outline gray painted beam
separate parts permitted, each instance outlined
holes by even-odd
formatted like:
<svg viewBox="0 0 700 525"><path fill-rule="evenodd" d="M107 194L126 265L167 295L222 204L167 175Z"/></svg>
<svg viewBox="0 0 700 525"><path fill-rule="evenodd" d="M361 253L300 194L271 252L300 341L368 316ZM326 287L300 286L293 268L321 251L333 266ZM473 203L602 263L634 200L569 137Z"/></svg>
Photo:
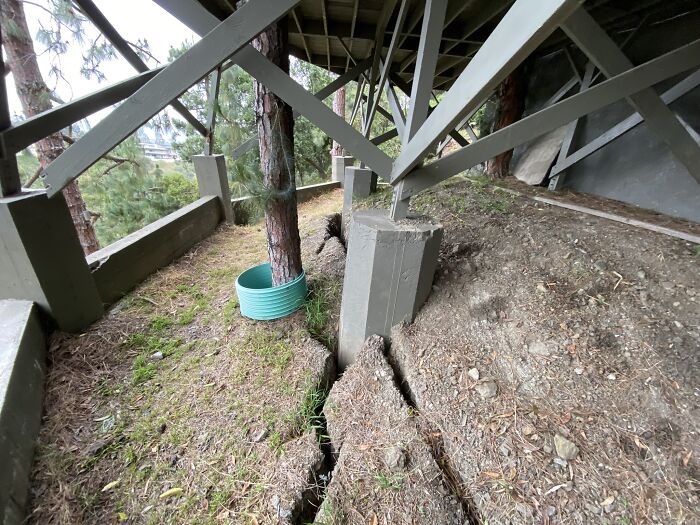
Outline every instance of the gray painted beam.
<svg viewBox="0 0 700 525"><path fill-rule="evenodd" d="M408 0L401 0L399 10L392 35L389 47L381 65L381 70L378 84L376 88L377 95L372 106L369 110L368 116L367 129L364 130L366 134L371 125L379 103L381 93L387 80L397 46L397 42L404 23L408 8Z"/></svg>
<svg viewBox="0 0 700 525"><path fill-rule="evenodd" d="M277 95L330 137L340 144L355 157L366 164L382 178L387 179L391 170L391 159L343 119L337 115L327 106L316 98L280 69L265 58L251 46L247 46L238 52L235 58L237 63L256 79L272 89Z"/></svg>
<svg viewBox="0 0 700 525"><path fill-rule="evenodd" d="M535 49L565 18L579 6L581 0L540 0L537 9L533 9L530 0L517 0L509 10L446 94L440 104L406 145L394 164L391 177L394 184L406 176L445 135L456 126L464 114L471 110Z"/></svg>
<svg viewBox="0 0 700 525"><path fill-rule="evenodd" d="M644 121L643 117L638 112L625 119L600 136L557 163L552 169L552 176L556 175L597 151L622 135ZM661 97L664 102L668 105L700 85L700 70L693 73L677 84L665 92Z"/></svg>
<svg viewBox="0 0 700 525"><path fill-rule="evenodd" d="M683 164L694 179L700 184L700 146L674 114L661 99L653 87L633 94L628 97L630 103L644 119L649 128L671 151L678 160ZM562 29L604 74L609 77L619 74L633 67L631 62L605 32L582 7L571 15L567 21L562 25Z"/></svg>
<svg viewBox="0 0 700 525"><path fill-rule="evenodd" d="M417 61L406 120L406 128L403 139L405 145L410 141L427 118L433 83L438 57L447 6L447 0L426 0L426 3L417 57Z"/></svg>
<svg viewBox="0 0 700 525"><path fill-rule="evenodd" d="M371 139L371 142L377 146L386 142L391 139L400 135L398 132L397 128L392 128L392 129L377 136Z"/></svg>
<svg viewBox="0 0 700 525"><path fill-rule="evenodd" d="M21 182L18 170L15 153L8 148L5 142L4 132L11 126L11 122L5 78L0 76L0 197L6 197L17 193L21 191ZM2 54L0 50L0 70L5 70ZM2 35L0 29L0 41Z"/></svg>
<svg viewBox="0 0 700 525"><path fill-rule="evenodd" d="M25 148L39 140L68 126L100 110L122 101L134 93L164 68L157 68L130 78L48 110L23 121L7 129L3 134L6 147L16 152Z"/></svg>
<svg viewBox="0 0 700 525"><path fill-rule="evenodd" d="M581 119L574 119L567 127L557 158L558 163L569 155ZM593 62L588 62L586 66L583 78L581 79L579 92L582 92L589 88L592 82L595 69ZM560 189L559 188L563 182L564 175L562 172L561 176L552 176L549 185L550 190Z"/></svg>
<svg viewBox="0 0 700 525"><path fill-rule="evenodd" d="M407 177L402 196L409 197L492 157L549 132L573 120L683 72L698 67L700 63L700 39L627 71L525 118L439 160L416 170Z"/></svg>
<svg viewBox="0 0 700 525"><path fill-rule="evenodd" d="M209 89L207 103L206 127L207 129L206 142L204 154L207 155L213 155L215 140L216 112L220 87L220 83L222 72L222 66L220 66L209 75Z"/></svg>
<svg viewBox="0 0 700 525"><path fill-rule="evenodd" d="M249 2L237 10L223 22L217 25L204 37L152 79L49 165L44 172L48 196L53 196L118 144L127 136L216 67L243 47L262 30L286 14L300 0L270 0L265 2Z"/></svg>
<svg viewBox="0 0 700 525"><path fill-rule="evenodd" d="M385 87L385 92L389 103L389 107L392 115L392 119L396 127L396 132L402 141L405 129L405 118L397 95L393 85L389 82Z"/></svg>
<svg viewBox="0 0 700 525"><path fill-rule="evenodd" d="M140 73L148 71L149 67L138 55L112 25L91 0L74 0L83 12L112 44L123 57ZM175 99L170 105L191 125L202 135L206 136L207 130L190 112L183 104Z"/></svg>

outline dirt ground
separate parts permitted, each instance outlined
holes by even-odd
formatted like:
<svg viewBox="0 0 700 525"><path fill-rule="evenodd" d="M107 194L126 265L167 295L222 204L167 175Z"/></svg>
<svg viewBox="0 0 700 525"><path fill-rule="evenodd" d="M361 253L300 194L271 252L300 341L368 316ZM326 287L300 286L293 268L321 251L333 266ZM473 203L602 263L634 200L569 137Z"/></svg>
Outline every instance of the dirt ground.
<svg viewBox="0 0 700 525"><path fill-rule="evenodd" d="M338 246L331 242L327 253L322 217L339 209L343 195L337 191L302 205L299 212L305 263L312 292L305 308L285 320L257 323L240 317L233 281L242 270L267 259L264 225L222 227L175 263L159 271L113 307L104 318L81 335L54 334L50 342L50 359L45 407L33 474L30 524L146 523L150 524L295 523L317 510L305 508L321 490L325 457L318 443L322 433L319 414L335 372L333 312L339 309L340 280L324 267L332 269Z"/></svg>
<svg viewBox="0 0 700 525"><path fill-rule="evenodd" d="M389 354L418 410L427 436L437 436L446 466L459 476L461 496L472 500L481 523L606 523L700 523L700 304L700 257L696 247L686 242L495 191L479 178L471 182L457 179L413 199L415 209L443 222L445 233L433 292L412 325L395 328ZM379 194L367 204L388 202L388 196Z"/></svg>
<svg viewBox="0 0 700 525"><path fill-rule="evenodd" d="M176 263L155 274L111 310L107 317L80 336L57 335L52 341L46 409L34 472L31 523L241 523L246 524L311 523L320 500L326 498L316 524L448 523L456 516L468 524L700 523L700 467L700 251L686 242L496 191L478 176L470 181L457 177L411 200L413 209L443 222L445 232L433 291L413 324L394 328L387 357L393 371L375 351L333 386L326 405L330 446L320 409L325 400L328 357L335 349L344 252L337 221L322 218L341 209L340 191L301 206L300 215L305 266L313 292L303 311L283 321L262 324L244 320L238 312L233 283L238 272L266 258L263 226L224 227ZM388 207L391 195L385 188L359 205ZM431 475L413 479L413 461ZM422 509L449 509L456 504L459 510L423 515ZM425 505L405 506L431 493ZM334 457L338 461L334 473L325 471Z"/></svg>

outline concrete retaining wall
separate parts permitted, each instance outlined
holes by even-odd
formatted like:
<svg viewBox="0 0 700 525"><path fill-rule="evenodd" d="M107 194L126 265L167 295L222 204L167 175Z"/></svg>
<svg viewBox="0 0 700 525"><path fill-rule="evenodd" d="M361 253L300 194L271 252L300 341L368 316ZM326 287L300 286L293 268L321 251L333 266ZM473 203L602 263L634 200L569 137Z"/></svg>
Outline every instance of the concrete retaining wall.
<svg viewBox="0 0 700 525"><path fill-rule="evenodd" d="M195 244L210 235L222 219L221 207L217 196L208 196L199 199L191 204L154 222L147 226L88 256L87 260L101 297L104 303L111 304L123 296L136 285L158 269L166 265L183 254Z"/></svg>
<svg viewBox="0 0 700 525"><path fill-rule="evenodd" d="M46 353L45 335L39 319L38 309L32 301L0 300L0 524L13 525L23 523L36 437L40 426L42 408Z"/></svg>
<svg viewBox="0 0 700 525"><path fill-rule="evenodd" d="M641 124L567 170L565 185L575 190L599 195L685 219L700 222L700 187L670 152L645 125ZM695 13L665 23L644 28L625 51L634 64L639 64L700 37L700 13ZM531 70L527 112L535 112L573 74L563 53L540 59ZM634 112L624 99L587 116L581 121L580 132L573 145L573 151L593 140ZM671 109L679 115L695 130L700 132L700 88L696 88L670 105ZM690 72L656 86L657 91L661 94L690 73ZM515 167L523 147L517 149L511 166ZM619 41L622 37L612 35Z"/></svg>
<svg viewBox="0 0 700 525"><path fill-rule="evenodd" d="M297 198L297 203L301 203L306 202L320 195L338 188L342 187L341 181L332 181L311 185L304 186L296 188ZM247 224L248 219L248 215L243 205L255 197L249 196L233 198L232 203L234 219L235 224Z"/></svg>

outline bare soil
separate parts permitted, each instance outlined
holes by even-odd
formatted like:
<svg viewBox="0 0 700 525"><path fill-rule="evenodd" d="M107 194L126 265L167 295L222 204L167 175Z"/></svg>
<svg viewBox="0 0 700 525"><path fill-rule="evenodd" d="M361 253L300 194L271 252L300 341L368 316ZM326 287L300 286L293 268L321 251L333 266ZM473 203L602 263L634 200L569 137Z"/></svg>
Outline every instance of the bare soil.
<svg viewBox="0 0 700 525"><path fill-rule="evenodd" d="M390 354L430 436L439 436L446 463L458 474L461 497L473 500L480 523L700 523L700 350L700 260L696 246L666 236L497 192L480 178L470 182L455 180L413 199L413 207L444 224L445 234L433 292L413 324L394 328ZM370 200L384 204L389 198L381 193Z"/></svg>

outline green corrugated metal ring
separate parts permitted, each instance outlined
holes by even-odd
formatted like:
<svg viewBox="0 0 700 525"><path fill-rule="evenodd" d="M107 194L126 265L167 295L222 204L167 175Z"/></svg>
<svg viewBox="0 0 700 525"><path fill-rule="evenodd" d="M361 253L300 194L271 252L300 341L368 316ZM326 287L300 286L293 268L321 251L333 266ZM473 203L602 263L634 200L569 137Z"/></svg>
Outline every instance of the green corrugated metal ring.
<svg viewBox="0 0 700 525"><path fill-rule="evenodd" d="M256 320L272 320L287 316L300 308L304 303L307 293L307 286L304 271L293 280L280 286L272 287L272 275L270 263L265 263L253 267L240 274L236 280L236 289L239 299L241 315Z"/></svg>

